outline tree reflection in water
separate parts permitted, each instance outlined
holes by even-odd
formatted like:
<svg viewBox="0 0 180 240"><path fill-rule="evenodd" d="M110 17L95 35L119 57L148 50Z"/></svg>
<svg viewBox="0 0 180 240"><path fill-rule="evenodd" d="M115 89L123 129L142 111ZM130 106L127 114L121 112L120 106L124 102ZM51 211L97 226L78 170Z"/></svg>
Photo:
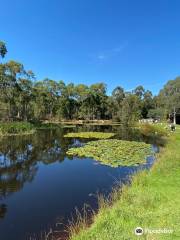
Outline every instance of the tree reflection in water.
<svg viewBox="0 0 180 240"><path fill-rule="evenodd" d="M7 211L7 207L6 204L0 204L0 218L4 218Z"/></svg>
<svg viewBox="0 0 180 240"><path fill-rule="evenodd" d="M63 138L64 134L70 131L99 131L110 132L112 131L117 133L116 138L129 140L146 141L145 137L136 130L130 128L128 129L121 126L117 127L101 126L87 126L83 127L79 127L71 129L65 129L61 128L54 130L40 130L36 133L32 135L22 136L14 136L2 138L0 140L0 218L4 217L7 211L7 206L3 202L9 195L22 189L25 183L33 181L34 177L35 177L38 170L38 163L50 164L56 162L60 162L64 161L66 154L67 150L71 147L77 146L81 146L85 142L90 140L80 140L75 139ZM152 139L153 144L156 140ZM73 159L72 156L69 160Z"/></svg>
<svg viewBox="0 0 180 240"><path fill-rule="evenodd" d="M65 139L63 137L63 133L61 129L57 130L47 131L40 131L33 135L23 136L14 136L0 139L0 200L4 199L9 195L20 190L23 186L25 182L31 182L34 178L37 172L38 168L37 162L41 162L45 164L49 164L57 161L62 162L64 158L69 145L73 144L73 140ZM0 209L0 214L2 211Z"/></svg>

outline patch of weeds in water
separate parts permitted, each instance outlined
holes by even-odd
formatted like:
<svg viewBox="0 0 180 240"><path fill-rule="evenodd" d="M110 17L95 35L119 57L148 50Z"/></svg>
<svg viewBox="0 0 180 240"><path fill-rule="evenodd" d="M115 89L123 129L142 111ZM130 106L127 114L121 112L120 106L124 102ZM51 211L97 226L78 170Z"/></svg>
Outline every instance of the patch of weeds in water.
<svg viewBox="0 0 180 240"><path fill-rule="evenodd" d="M34 125L28 122L8 122L6 123L0 123L0 136L5 136L18 135L31 134L35 132Z"/></svg>
<svg viewBox="0 0 180 240"><path fill-rule="evenodd" d="M68 133L65 135L64 136L64 137L73 138L85 138L94 139L92 138L97 139L107 139L112 137L116 135L113 133L96 132L78 132L76 133Z"/></svg>
<svg viewBox="0 0 180 240"><path fill-rule="evenodd" d="M127 166L131 166L135 165L144 164L146 163L146 157L153 154L153 152L150 144L147 144L143 142L127 141L123 140L110 139L106 140L101 140L93 141L88 143L82 147L76 148L72 148L67 151L67 154L70 155L82 157L91 157L105 165L112 166L110 167Z"/></svg>

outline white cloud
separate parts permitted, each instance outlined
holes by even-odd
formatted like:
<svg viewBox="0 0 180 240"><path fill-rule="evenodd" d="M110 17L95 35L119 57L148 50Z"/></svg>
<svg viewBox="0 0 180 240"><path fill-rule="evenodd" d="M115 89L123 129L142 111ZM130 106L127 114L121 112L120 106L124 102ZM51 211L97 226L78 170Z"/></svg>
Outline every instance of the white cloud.
<svg viewBox="0 0 180 240"><path fill-rule="evenodd" d="M126 48L128 44L127 43L126 41L125 43L124 43L119 46L115 48L110 48L112 49L105 50L96 55L96 58L101 61L105 60L118 55Z"/></svg>
<svg viewBox="0 0 180 240"><path fill-rule="evenodd" d="M104 55L98 55L97 58L101 60L105 59L107 57Z"/></svg>

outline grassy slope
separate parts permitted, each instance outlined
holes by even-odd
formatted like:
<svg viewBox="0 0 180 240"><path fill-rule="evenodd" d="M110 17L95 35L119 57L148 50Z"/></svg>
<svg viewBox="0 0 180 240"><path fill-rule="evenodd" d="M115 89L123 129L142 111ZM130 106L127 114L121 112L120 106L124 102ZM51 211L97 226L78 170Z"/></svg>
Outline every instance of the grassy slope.
<svg viewBox="0 0 180 240"><path fill-rule="evenodd" d="M81 230L78 235L72 236L72 240L116 240L149 239L153 240L156 239L180 239L180 128L174 133L173 133L165 149L162 151L153 167L150 171L144 171L136 175L133 180L131 187L124 187L123 192L120 198L120 193L117 192L116 198L113 202L112 207L106 206L100 208L99 214L94 217L94 222L89 229L81 226ZM138 226L143 228L156 229L165 228L174 230L173 234L148 234L141 236L136 236L134 233L134 229Z"/></svg>

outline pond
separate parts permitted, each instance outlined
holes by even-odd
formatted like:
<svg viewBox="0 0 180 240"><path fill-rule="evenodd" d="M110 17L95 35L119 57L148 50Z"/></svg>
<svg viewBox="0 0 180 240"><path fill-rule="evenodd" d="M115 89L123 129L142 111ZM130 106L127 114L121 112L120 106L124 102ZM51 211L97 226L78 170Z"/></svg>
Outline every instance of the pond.
<svg viewBox="0 0 180 240"><path fill-rule="evenodd" d="M143 168L149 168L153 162L153 158L148 158L146 165L141 166L111 168L111 167L102 165L93 159L86 158L70 157L65 154L70 147L79 146L90 140L80 139L70 139L62 137L68 132L81 131L90 131L117 132L117 138L120 139L150 142L154 146L158 145L158 138L146 138L136 130L113 126L76 126L76 128L62 128L51 130L39 130L35 134L27 136L13 136L0 139L0 239L5 240L19 240L30 239L30 236L38 236L42 232L55 227L56 223L60 223L67 224L67 220L71 218L75 212L75 208L82 209L85 203L90 205L93 209L97 209L97 193L108 194L117 182L126 183L130 175Z"/></svg>

